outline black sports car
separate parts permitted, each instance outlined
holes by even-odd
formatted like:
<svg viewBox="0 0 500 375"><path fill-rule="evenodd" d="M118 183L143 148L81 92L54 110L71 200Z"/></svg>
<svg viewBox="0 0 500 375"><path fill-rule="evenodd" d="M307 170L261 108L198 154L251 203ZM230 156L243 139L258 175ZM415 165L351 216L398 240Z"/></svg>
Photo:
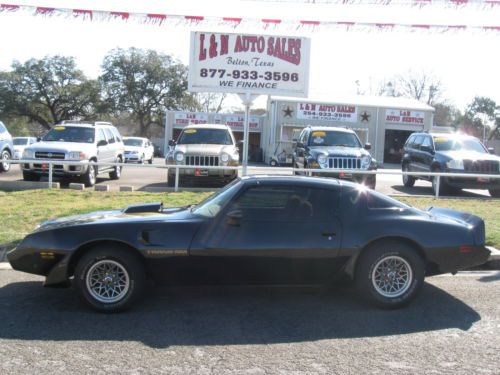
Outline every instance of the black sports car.
<svg viewBox="0 0 500 375"><path fill-rule="evenodd" d="M485 227L482 219L467 213L432 207L424 211L411 207L357 184L327 178L277 176L273 177L247 177L236 180L198 205L176 208L165 208L159 203L130 206L122 210L102 211L84 215L46 221L7 255L13 269L46 276L46 286L67 285L71 279L83 301L98 310L111 312L126 309L141 295L148 279L179 283L204 282L219 283L236 282L255 283L331 281L342 275L353 279L367 298L382 307L393 308L402 306L414 298L421 287L425 276L451 272L484 263L490 254L485 247Z"/></svg>

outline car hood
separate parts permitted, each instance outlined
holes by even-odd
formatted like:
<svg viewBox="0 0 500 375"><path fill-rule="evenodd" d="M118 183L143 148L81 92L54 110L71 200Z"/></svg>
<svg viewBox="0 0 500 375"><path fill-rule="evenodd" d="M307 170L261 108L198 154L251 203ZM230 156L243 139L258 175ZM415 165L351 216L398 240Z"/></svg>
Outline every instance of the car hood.
<svg viewBox="0 0 500 375"><path fill-rule="evenodd" d="M235 148L233 145L206 144L182 144L180 145L176 145L175 152L182 152L186 154L209 155L218 155L224 152L231 154L234 152Z"/></svg>
<svg viewBox="0 0 500 375"><path fill-rule="evenodd" d="M439 151L440 154L454 160L485 160L500 161L500 157L492 154L487 153L483 153L472 151Z"/></svg>
<svg viewBox="0 0 500 375"><path fill-rule="evenodd" d="M72 226L80 226L94 224L142 222L169 221L181 221L190 219L195 216L188 207L174 207L170 208L165 208L160 212L136 212L128 213L123 209L100 211L48 220L40 223L34 231L37 232Z"/></svg>
<svg viewBox="0 0 500 375"><path fill-rule="evenodd" d="M311 152L318 153L324 153L330 156L337 156L354 157L358 158L366 155L370 155L368 151L364 149L360 148L331 146L315 146L310 148Z"/></svg>
<svg viewBox="0 0 500 375"><path fill-rule="evenodd" d="M36 143L37 144L33 145L26 148L34 151L51 152L65 152L78 151L82 152L89 151L95 149L95 145L87 143L59 142L42 142L44 141Z"/></svg>

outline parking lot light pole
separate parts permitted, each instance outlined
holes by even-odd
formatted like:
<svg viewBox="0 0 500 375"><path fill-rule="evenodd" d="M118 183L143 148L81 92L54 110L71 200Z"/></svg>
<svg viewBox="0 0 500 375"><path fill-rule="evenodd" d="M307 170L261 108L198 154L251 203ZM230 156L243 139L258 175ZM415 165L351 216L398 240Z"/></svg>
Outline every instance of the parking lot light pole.
<svg viewBox="0 0 500 375"><path fill-rule="evenodd" d="M244 94L238 94L240 98L245 106L245 112L244 131L243 148L242 173L243 177L247 175L248 160L249 136L249 126L250 108L253 102L257 96L248 92Z"/></svg>

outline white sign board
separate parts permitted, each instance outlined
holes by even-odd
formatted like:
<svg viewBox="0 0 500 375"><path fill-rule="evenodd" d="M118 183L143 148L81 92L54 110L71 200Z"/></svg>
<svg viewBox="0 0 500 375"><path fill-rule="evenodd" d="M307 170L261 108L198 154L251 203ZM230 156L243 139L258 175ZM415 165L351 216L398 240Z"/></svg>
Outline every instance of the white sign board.
<svg viewBox="0 0 500 375"><path fill-rule="evenodd" d="M225 119L225 124L232 128L233 130L237 130L241 131L243 130L245 118L244 115L241 116L238 115L234 116L226 116ZM249 128L255 130L259 128L259 121L258 117L252 116L249 119Z"/></svg>
<svg viewBox="0 0 500 375"><path fill-rule="evenodd" d="M387 109L386 112L386 116L385 120L389 123L400 123L409 124L424 125L424 112L416 111L405 110L393 109Z"/></svg>
<svg viewBox="0 0 500 375"><path fill-rule="evenodd" d="M208 123L208 116L207 114L199 113L176 113L175 116L174 121L174 125L179 125L200 124L204 124Z"/></svg>
<svg viewBox="0 0 500 375"><path fill-rule="evenodd" d="M297 119L330 121L335 122L343 122L356 123L358 119L357 114L357 107L350 105L333 105L310 103L297 103Z"/></svg>
<svg viewBox="0 0 500 375"><path fill-rule="evenodd" d="M310 46L310 39L301 37L255 35L206 32L192 32L189 71L189 91L202 92L219 92L244 93L306 97L308 93Z"/></svg>

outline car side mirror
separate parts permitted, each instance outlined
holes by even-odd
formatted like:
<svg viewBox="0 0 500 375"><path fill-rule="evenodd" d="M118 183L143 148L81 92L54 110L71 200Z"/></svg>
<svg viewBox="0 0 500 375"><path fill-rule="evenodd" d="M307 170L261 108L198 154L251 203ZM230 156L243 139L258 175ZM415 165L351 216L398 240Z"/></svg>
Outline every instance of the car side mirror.
<svg viewBox="0 0 500 375"><path fill-rule="evenodd" d="M364 148L366 150L370 150L372 148L370 143L366 142L368 143L365 143Z"/></svg>
<svg viewBox="0 0 500 375"><path fill-rule="evenodd" d="M235 226L239 226L242 219L242 211L238 209L234 209L236 210L229 211L226 215L227 219L227 224L230 225Z"/></svg>
<svg viewBox="0 0 500 375"><path fill-rule="evenodd" d="M176 145L176 141L172 139L168 141L168 145L173 147L174 146Z"/></svg>
<svg viewBox="0 0 500 375"><path fill-rule="evenodd" d="M495 149L493 147L489 147L488 150L489 153L491 154L495 154Z"/></svg>
<svg viewBox="0 0 500 375"><path fill-rule="evenodd" d="M105 146L109 143L105 140L101 140L97 143L97 147L100 147Z"/></svg>

